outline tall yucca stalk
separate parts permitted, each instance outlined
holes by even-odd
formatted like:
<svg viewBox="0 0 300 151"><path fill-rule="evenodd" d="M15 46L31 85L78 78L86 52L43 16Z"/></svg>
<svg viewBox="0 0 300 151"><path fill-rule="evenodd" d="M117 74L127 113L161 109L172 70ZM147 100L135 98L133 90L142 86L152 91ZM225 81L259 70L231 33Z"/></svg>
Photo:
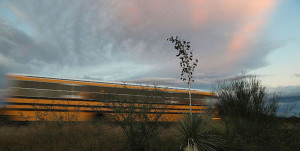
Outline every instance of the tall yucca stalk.
<svg viewBox="0 0 300 151"><path fill-rule="evenodd" d="M217 135L212 135L208 133L207 126L207 122L199 115L195 114L191 115L187 114L184 114L180 119L180 121L176 127L176 128L179 132L179 135L177 136L176 145L173 146L175 150L179 150L177 149L183 150L192 148L193 151L195 147L196 149L200 151L200 150L213 151L220 149L224 149L226 143L224 139Z"/></svg>
<svg viewBox="0 0 300 151"><path fill-rule="evenodd" d="M186 81L187 79L189 88L188 90L189 92L189 99L190 111L190 115L192 115L192 110L191 90L191 82L194 82L193 77L192 75L194 70L197 65L198 59L194 59L193 55L192 50L190 47L190 42L184 40L180 40L177 35L176 38L173 38L173 36L169 38L166 40L173 42L171 43L175 43L174 46L174 47L178 52L179 53L175 56L180 58L181 62L180 63L181 68L182 66L181 80Z"/></svg>

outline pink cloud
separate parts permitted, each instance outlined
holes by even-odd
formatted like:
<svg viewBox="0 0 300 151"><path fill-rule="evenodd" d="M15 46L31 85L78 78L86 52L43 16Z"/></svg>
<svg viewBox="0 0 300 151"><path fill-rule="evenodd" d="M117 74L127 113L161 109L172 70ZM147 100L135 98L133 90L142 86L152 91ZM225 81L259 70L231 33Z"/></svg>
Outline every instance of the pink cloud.
<svg viewBox="0 0 300 151"><path fill-rule="evenodd" d="M262 1L248 1L247 6L243 12L241 12L243 15L245 19L241 22L239 27L234 33L228 46L228 50L232 52L237 51L244 49L247 45L257 33L261 30L268 19L268 13L270 12L274 5L274 1L270 0L266 0Z"/></svg>
<svg viewBox="0 0 300 151"><path fill-rule="evenodd" d="M125 27L132 31L145 34L148 30L158 32L178 33L187 31L191 33L197 32L207 27L209 30L222 29L219 34L227 34L226 39L223 43L222 49L218 49L218 54L210 57L202 58L203 62L209 62L209 66L202 66L203 69L234 70L231 66L245 59L252 54L254 50L247 49L263 29L268 20L269 16L268 16L276 4L276 2L272 0L208 0L197 0L177 1L165 0L139 1L135 0L130 3L110 3L115 8L120 20L127 26ZM222 60L217 62L211 62L212 58L218 60ZM209 26L215 26L210 28Z"/></svg>
<svg viewBox="0 0 300 151"><path fill-rule="evenodd" d="M241 49L247 45L247 34L256 33L261 29L268 18L268 14L275 5L275 1L271 0L217 0L213 1L209 0L190 0L184 1L162 0L142 1L134 0L129 3L125 2L121 2L107 1L112 6L119 17L120 20L127 24L128 28L135 28L133 29L141 28L145 30L159 26L161 29L168 28L170 24L176 27L186 28L194 30L199 30L201 26L208 24L209 21L219 22L223 23L228 21L230 23L239 20L236 24L237 26L235 31L231 31L234 33L228 46L228 49L233 51L236 50Z"/></svg>
<svg viewBox="0 0 300 151"><path fill-rule="evenodd" d="M189 4L189 12L188 17L190 21L190 24L192 28L197 29L201 27L207 20L209 13L207 9L206 4L207 0L192 0L188 2Z"/></svg>
<svg viewBox="0 0 300 151"><path fill-rule="evenodd" d="M190 28L197 29L206 22L209 12L203 4L207 2L207 0L202 0L178 1L162 0L144 1L140 1L134 0L129 3L116 3L112 1L108 1L108 4L115 8L115 11L120 20L128 26L128 28L132 28L136 30L140 28L143 30L147 30L147 28L159 27L163 29L167 28L171 25L178 29L177 27L184 27Z"/></svg>
<svg viewBox="0 0 300 151"><path fill-rule="evenodd" d="M265 45L270 45L266 42L256 44L262 40L258 37L268 20L268 15L276 5L276 1L271 0L165 0L158 0L142 1L138 0L122 1L117 0L97 1L92 0L74 5L67 3L46 3L43 5L32 5L28 3L21 4L17 3L15 8L10 8L15 14L24 20L30 19L36 30L41 33L41 37L53 43L55 50L69 53L76 57L81 55L75 53L80 52L88 56L98 58L92 53L86 53L85 51L103 52L104 59L111 54L115 58L119 58L120 63L127 59L132 63L142 65L150 65L151 74L169 76L174 74L179 71L178 61L170 51L172 49L165 39L172 35L177 35L186 40L191 41L192 47L200 61L197 72L202 73L213 71L225 73L233 73L237 71L248 67L251 68L254 61L259 67L265 56L269 50L265 50ZM53 11L40 11L52 8ZM43 45L45 50L50 49ZM40 42L40 37L35 40ZM86 59L88 64L91 59ZM99 60L99 64L103 63Z"/></svg>
<svg viewBox="0 0 300 151"><path fill-rule="evenodd" d="M233 35L228 47L229 51L236 51L241 50L246 47L247 43L254 37L252 36L256 34L261 27L262 21L254 20L255 21L250 21L246 23L247 24L241 26Z"/></svg>

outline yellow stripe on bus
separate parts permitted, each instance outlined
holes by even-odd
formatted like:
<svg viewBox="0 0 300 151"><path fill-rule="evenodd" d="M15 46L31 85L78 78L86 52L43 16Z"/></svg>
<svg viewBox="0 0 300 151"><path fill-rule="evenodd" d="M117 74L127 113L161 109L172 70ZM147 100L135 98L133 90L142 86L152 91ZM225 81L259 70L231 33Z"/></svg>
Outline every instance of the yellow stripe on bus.
<svg viewBox="0 0 300 151"><path fill-rule="evenodd" d="M188 91L186 90L167 89L163 88L155 88L138 86L126 85L127 86L115 84L97 83L89 82L77 81L65 80L55 79L37 78L29 77L21 75L15 75L7 74L8 77L14 79L32 81L49 82L56 83L60 83L77 84L85 85L102 86L106 87L123 88L138 89L158 90L164 91L175 92L184 93L188 93ZM197 94L208 95L210 96L214 94L213 93L205 92L191 91L191 93Z"/></svg>
<svg viewBox="0 0 300 151"><path fill-rule="evenodd" d="M34 111L30 111L12 110L6 110L3 115L9 115L10 120L17 121L37 121L41 120L54 121L60 121L58 120L67 121L90 121L95 115L95 113L89 112L53 112L53 114L50 113L52 112L44 111L40 111L38 112Z"/></svg>
<svg viewBox="0 0 300 151"><path fill-rule="evenodd" d="M113 106L112 103L96 102L78 101L68 100L64 100L46 99L36 99L18 98L6 98L5 100L6 102L17 103L33 103L44 104L48 104L67 105L79 105L96 106ZM181 110L179 109L185 110L191 108L187 105L170 105L156 104L151 105L154 107L158 107L170 109L176 109ZM204 106L192 106L192 109L206 109L206 107ZM116 106L119 106L121 103L115 103ZM124 103L122 103L122 107L123 105L124 107ZM141 106L143 106L142 104Z"/></svg>
<svg viewBox="0 0 300 151"><path fill-rule="evenodd" d="M7 110L4 115L9 115L9 119L15 121L44 121L42 120L49 121L89 121L93 119L95 117L96 113L92 112L60 112L38 111L40 112L32 111L12 110ZM164 121L173 122L178 121L179 118L185 115L186 114L162 114L160 118L160 121ZM103 113L104 117L117 116L121 117L120 116L119 114L111 113ZM147 114L150 119L156 117L156 115L154 114ZM124 117L124 115L121 116Z"/></svg>
<svg viewBox="0 0 300 151"><path fill-rule="evenodd" d="M87 111L101 112L102 111L117 111L110 108L102 108L84 107L70 107L56 106L52 106L32 105L5 105L4 108L7 109L26 109L37 110L36 112L40 112L39 110L47 110L55 112L60 112L55 110L62 110L78 112ZM179 114L183 112L185 113L186 111L185 112L179 109L177 110L159 109L154 109L150 108L152 109L147 110L147 112L154 112L177 113ZM205 111L194 110L193 113L205 113ZM142 109L135 109L136 112L143 111L145 111ZM125 110L120 109L121 111Z"/></svg>

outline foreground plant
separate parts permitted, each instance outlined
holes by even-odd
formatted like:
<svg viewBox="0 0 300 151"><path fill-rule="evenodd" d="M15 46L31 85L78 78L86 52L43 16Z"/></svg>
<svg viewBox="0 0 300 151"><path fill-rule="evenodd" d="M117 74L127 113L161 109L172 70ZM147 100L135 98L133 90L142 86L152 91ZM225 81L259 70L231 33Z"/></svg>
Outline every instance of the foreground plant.
<svg viewBox="0 0 300 151"><path fill-rule="evenodd" d="M189 115L191 114L184 114L180 119L180 121L176 127L179 133L178 137L177 135L176 145L173 146L175 151L176 150L180 149L181 150L195 150L193 149L202 150L213 151L226 148L225 147L225 140L220 137L221 136L209 134L209 132L207 128L207 122L199 115L195 114Z"/></svg>

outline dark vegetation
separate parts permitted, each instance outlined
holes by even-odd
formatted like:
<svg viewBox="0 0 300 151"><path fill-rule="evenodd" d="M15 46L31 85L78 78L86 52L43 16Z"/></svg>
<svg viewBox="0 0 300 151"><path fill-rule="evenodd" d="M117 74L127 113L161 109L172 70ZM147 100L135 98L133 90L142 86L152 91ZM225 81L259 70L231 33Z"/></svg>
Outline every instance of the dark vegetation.
<svg viewBox="0 0 300 151"><path fill-rule="evenodd" d="M233 150L274 151L300 150L300 133L299 126L296 121L288 120L283 120L288 118L278 116L278 111L280 96L278 93L269 93L266 87L262 85L260 80L255 76L250 76L242 74L230 79L220 81L216 87L216 96L219 101L217 105L219 110L220 115L224 124L225 131L223 134L228 142L228 149Z"/></svg>
<svg viewBox="0 0 300 151"><path fill-rule="evenodd" d="M139 93L139 91L135 92L138 93L126 97L122 96L113 97L112 99L117 100L123 103L115 102L108 102L108 105L111 106L114 113L112 116L113 121L121 128L124 134L125 149L134 151L135 150L163 150L164 148L159 136L162 132L163 128L168 126L169 124L162 121L166 121L162 116L166 109L166 105L162 104L157 106L151 102L164 102L166 99L163 92L156 90L151 91L146 91ZM137 97L141 95L142 93L143 97Z"/></svg>
<svg viewBox="0 0 300 151"><path fill-rule="evenodd" d="M280 96L276 94L270 94L255 76L249 76L241 75L231 79L220 81L214 90L219 101L217 105L221 119L212 121L209 115L201 116L195 114L191 115L186 113L179 117L177 123L161 122L165 120L163 116L166 109L162 106L158 107L148 102L165 100L164 94L159 91L152 91L148 94L143 92L144 97L133 97L139 95L125 96L114 96L112 95L107 97L107 105L111 106L116 114L110 117L96 119L90 122L66 122L60 121L58 117L56 122L48 122L43 120L43 115L37 112L36 116L40 118L39 122L19 123L13 123L1 122L0 131L0 150L79 150L114 150L118 151L125 150L135 151L178 150L216 150L249 151L297 151L300 147L300 139L299 118L295 117L286 118L284 117L278 117L278 103L280 100ZM116 102L111 102L111 100L120 100L124 103ZM139 105L132 102L140 102ZM154 112L158 114L148 114Z"/></svg>

